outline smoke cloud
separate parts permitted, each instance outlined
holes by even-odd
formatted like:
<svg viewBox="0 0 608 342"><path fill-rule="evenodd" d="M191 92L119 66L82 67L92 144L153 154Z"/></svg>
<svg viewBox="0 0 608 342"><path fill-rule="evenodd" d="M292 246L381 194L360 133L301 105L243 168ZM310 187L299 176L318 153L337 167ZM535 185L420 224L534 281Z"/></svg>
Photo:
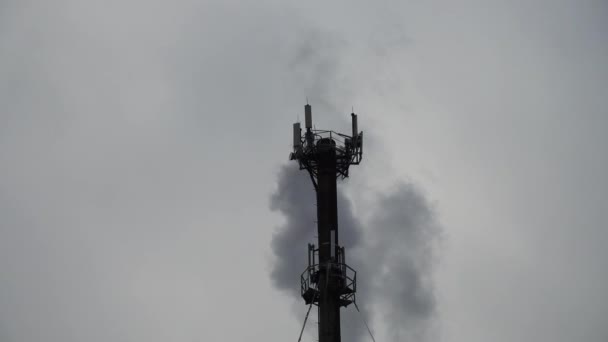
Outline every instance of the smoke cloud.
<svg viewBox="0 0 608 342"><path fill-rule="evenodd" d="M379 195L377 204L373 209L372 217L366 226L368 227L366 241L361 253L365 262L363 266L371 280L371 298L377 305L373 316L378 320L382 320L392 341L422 341L427 339L435 308L435 300L432 281L432 268L435 256L435 245L440 231L431 207L420 191L413 184L401 184L392 192L386 195Z"/></svg>
<svg viewBox="0 0 608 342"><path fill-rule="evenodd" d="M350 200L338 189L339 224L341 244L345 246L349 264L356 269L359 275L357 300L364 316L373 321L382 322L391 341L414 340L423 341L427 338L435 308L435 300L431 278L435 243L439 230L431 207L419 190L411 184L402 184L388 194L379 195L375 205L368 209L372 211L368 221L364 224L357 218ZM306 266L306 244L315 241L316 224L315 195L313 187L305 171L299 171L295 164L282 167L278 179L278 188L271 197L270 204L271 209L280 213L287 220L278 230L272 241L272 247L275 258L271 276L275 286L299 299L299 276ZM367 332L358 314L352 306L342 311L343 335L345 341L368 341Z"/></svg>

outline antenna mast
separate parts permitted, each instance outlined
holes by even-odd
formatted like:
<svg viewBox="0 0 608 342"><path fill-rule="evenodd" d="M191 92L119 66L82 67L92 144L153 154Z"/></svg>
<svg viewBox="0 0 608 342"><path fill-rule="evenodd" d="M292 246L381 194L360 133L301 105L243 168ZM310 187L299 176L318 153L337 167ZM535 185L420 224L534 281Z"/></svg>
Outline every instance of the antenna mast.
<svg viewBox="0 0 608 342"><path fill-rule="evenodd" d="M308 266L301 275L301 293L307 305L318 305L319 324L318 333L320 342L340 342L340 308L355 302L356 284L356 272L346 264L344 247L339 246L338 233L337 194L337 178L347 178L350 165L358 165L362 158L362 147L363 133L358 131L356 114L352 113L352 136L330 131L313 129L311 105L305 104L305 130L303 134L299 122L293 124L293 150L289 159L298 161L300 170L307 170L311 178L317 197L318 247L313 244L308 245Z"/></svg>

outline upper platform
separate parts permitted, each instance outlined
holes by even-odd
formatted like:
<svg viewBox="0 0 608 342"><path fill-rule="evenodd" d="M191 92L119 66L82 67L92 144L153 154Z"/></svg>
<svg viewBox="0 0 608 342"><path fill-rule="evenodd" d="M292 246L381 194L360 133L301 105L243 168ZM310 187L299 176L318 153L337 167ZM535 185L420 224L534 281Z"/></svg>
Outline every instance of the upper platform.
<svg viewBox="0 0 608 342"><path fill-rule="evenodd" d="M298 122L293 124L293 151L290 155L290 160L298 160L300 169L308 170L315 186L318 173L318 164L321 153L327 152L331 152L335 155L336 161L336 177L347 178L350 165L356 165L360 163L362 158L363 132L357 132L357 114L351 113L352 123L352 135L348 135L329 130L317 130L312 128L311 106L306 104L305 109L305 132L301 128L301 124Z"/></svg>

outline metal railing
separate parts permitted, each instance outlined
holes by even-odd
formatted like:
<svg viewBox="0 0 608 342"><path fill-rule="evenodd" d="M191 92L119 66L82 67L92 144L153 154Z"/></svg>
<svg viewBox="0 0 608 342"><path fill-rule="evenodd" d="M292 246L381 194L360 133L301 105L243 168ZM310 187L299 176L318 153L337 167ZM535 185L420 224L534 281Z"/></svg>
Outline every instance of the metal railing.
<svg viewBox="0 0 608 342"><path fill-rule="evenodd" d="M338 283L342 289L340 297L341 299L354 302L356 290L356 271L345 263L333 262L328 262L323 264L314 264L307 267L301 275L301 294L304 296L311 288L313 289L318 288L319 276L320 272L327 272L328 276L333 278L337 277L339 278Z"/></svg>

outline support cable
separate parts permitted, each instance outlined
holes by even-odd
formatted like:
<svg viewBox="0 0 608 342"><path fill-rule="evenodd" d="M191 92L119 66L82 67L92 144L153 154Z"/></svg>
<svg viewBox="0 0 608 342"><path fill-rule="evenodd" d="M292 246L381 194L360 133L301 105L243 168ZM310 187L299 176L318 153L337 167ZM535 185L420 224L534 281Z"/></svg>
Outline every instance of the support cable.
<svg viewBox="0 0 608 342"><path fill-rule="evenodd" d="M357 311L358 311L361 317L364 324L365 325L370 336L373 341L373 342L377 342L376 341L367 323L364 318L362 313L359 309L356 303L357 302L353 302Z"/></svg>

